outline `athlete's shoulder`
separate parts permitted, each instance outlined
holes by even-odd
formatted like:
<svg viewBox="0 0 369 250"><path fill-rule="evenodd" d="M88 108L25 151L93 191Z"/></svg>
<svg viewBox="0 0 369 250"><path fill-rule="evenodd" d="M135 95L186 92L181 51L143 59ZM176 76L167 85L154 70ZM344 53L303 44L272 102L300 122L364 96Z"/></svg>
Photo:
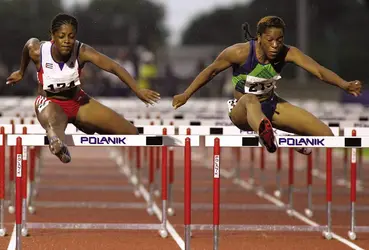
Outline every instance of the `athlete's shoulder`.
<svg viewBox="0 0 369 250"><path fill-rule="evenodd" d="M225 56L223 57L227 57L233 63L242 63L248 57L250 50L250 42L246 42L248 43L240 43L234 44L226 48L222 53Z"/></svg>
<svg viewBox="0 0 369 250"><path fill-rule="evenodd" d="M284 46L287 48L285 54L286 54L285 56L285 60L288 62L294 61L294 58L301 56L303 53L300 49L294 46L286 45Z"/></svg>
<svg viewBox="0 0 369 250"><path fill-rule="evenodd" d="M78 42L78 45L77 45L79 48L80 52L85 52L91 49L93 49L92 46L89 45L80 41L76 41Z"/></svg>
<svg viewBox="0 0 369 250"><path fill-rule="evenodd" d="M237 43L227 48L231 52L239 55L248 54L250 50L251 46L251 43L249 42L245 42L247 43Z"/></svg>
<svg viewBox="0 0 369 250"><path fill-rule="evenodd" d="M39 49L41 42L38 38L30 38L26 43L26 45L28 48L29 49Z"/></svg>
<svg viewBox="0 0 369 250"><path fill-rule="evenodd" d="M40 49L41 43L39 39L37 38L31 38L27 41L26 45L28 49L30 57L33 59L34 59L40 55Z"/></svg>

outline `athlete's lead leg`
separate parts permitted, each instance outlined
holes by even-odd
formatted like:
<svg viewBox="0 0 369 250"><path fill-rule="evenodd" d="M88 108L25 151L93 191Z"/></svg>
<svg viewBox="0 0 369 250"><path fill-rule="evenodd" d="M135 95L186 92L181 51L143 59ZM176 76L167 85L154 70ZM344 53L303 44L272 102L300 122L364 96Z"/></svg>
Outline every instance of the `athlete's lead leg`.
<svg viewBox="0 0 369 250"><path fill-rule="evenodd" d="M46 101L39 103L36 100L36 115L38 120L44 129L46 130L49 141L49 145L50 151L60 159L63 163L67 163L71 161L71 158L68 150L65 144L65 135L64 131L68 123L68 117L60 106L50 101Z"/></svg>

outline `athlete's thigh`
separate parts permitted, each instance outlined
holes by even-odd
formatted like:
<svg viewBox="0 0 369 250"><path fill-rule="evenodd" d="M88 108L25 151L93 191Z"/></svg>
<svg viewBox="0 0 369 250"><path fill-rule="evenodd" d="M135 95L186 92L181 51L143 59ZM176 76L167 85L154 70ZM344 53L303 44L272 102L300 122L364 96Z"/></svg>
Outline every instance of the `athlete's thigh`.
<svg viewBox="0 0 369 250"><path fill-rule="evenodd" d="M91 133L95 132L101 134L138 134L137 129L128 121L124 117L120 115L116 112L100 103L91 97L88 102L80 107L76 117L75 126L83 131Z"/></svg>
<svg viewBox="0 0 369 250"><path fill-rule="evenodd" d="M45 99L41 100L40 102L36 101L35 106L34 105L35 109L36 116L42 127L46 130L50 129L51 128L61 129L64 131L68 123L68 118L61 107L57 104Z"/></svg>
<svg viewBox="0 0 369 250"><path fill-rule="evenodd" d="M279 97L278 98L278 103L276 109L276 111L273 116L272 121L273 126L278 129L304 136L329 136L333 135L333 134L329 127L309 112L290 103Z"/></svg>
<svg viewBox="0 0 369 250"><path fill-rule="evenodd" d="M240 98L234 106L230 103L228 103L228 107L233 106L233 107L229 115L232 122L232 123L240 129L246 131L251 131L252 129L248 123L247 116L247 111L245 107L245 105L242 100L242 98Z"/></svg>

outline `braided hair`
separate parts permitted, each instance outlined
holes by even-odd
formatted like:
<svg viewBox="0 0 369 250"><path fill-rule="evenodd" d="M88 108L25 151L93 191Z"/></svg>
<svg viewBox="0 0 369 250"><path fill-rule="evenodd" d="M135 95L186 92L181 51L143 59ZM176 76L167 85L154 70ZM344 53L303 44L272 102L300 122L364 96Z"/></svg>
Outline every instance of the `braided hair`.
<svg viewBox="0 0 369 250"><path fill-rule="evenodd" d="M61 13L61 14L56 15L51 22L50 32L53 34L59 30L62 25L68 24L72 25L76 32L77 32L78 28L78 22L76 18L75 17L68 14Z"/></svg>

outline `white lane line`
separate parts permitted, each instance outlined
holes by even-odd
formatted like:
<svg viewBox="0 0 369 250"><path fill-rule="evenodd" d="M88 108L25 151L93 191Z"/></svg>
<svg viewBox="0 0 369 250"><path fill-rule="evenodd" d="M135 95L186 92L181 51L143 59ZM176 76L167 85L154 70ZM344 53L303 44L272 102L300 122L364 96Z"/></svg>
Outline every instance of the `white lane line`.
<svg viewBox="0 0 369 250"><path fill-rule="evenodd" d="M117 155L113 153L111 156L115 157L116 162L121 169L123 174L133 183L135 183L135 178L132 174L130 168L126 165L124 163L123 158L121 155ZM181 250L185 250L185 245L184 241L169 221L168 219L167 222L167 229L169 233L175 241L180 248ZM146 202L149 202L149 193L146 188L142 185L140 185L139 191ZM153 201L153 210L159 221L163 220L162 219L162 213L158 206L157 206L156 202Z"/></svg>
<svg viewBox="0 0 369 250"><path fill-rule="evenodd" d="M14 223L14 225L11 237L7 250L15 250L16 248L16 226Z"/></svg>

